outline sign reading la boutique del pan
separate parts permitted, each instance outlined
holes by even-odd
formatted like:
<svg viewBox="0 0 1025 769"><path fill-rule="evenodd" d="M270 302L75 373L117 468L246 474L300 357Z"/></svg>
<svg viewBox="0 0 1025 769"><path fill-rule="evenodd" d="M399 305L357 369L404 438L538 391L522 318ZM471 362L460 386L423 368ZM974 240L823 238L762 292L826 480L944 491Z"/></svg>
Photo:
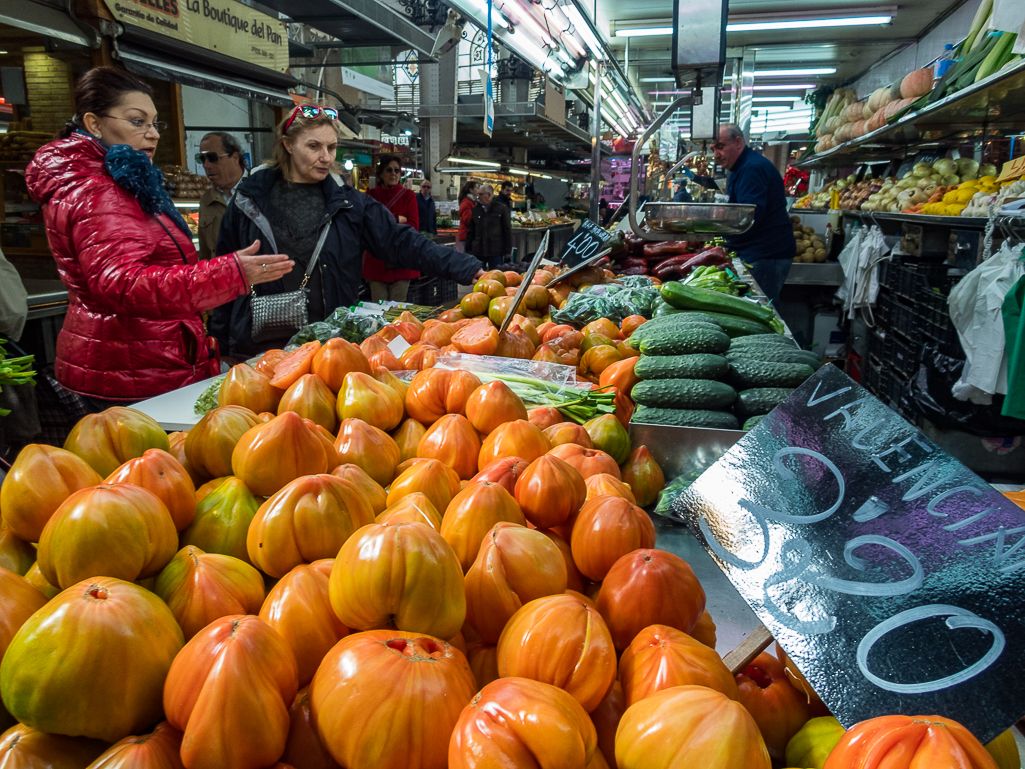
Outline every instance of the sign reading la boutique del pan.
<svg viewBox="0 0 1025 769"><path fill-rule="evenodd" d="M824 366L708 470L674 503L673 514L685 521L844 727L884 714L939 715L960 721L985 744L1025 714L1025 599L1025 513L832 365Z"/></svg>
<svg viewBox="0 0 1025 769"><path fill-rule="evenodd" d="M232 0L105 0L106 5L118 21L144 29L279 72L286 72L289 63L286 30L283 22Z"/></svg>

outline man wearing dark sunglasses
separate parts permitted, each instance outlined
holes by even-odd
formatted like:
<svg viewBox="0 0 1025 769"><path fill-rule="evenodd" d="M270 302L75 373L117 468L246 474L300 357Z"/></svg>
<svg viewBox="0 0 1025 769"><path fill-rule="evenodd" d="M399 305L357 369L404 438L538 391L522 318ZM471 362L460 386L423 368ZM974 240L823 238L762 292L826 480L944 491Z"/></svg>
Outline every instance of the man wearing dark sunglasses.
<svg viewBox="0 0 1025 769"><path fill-rule="evenodd" d="M210 259L215 255L216 245L222 219L236 188L246 174L246 165L241 144L235 136L226 132L210 132L201 139L198 152L195 157L197 164L201 165L212 186L201 196L199 214L199 259Z"/></svg>

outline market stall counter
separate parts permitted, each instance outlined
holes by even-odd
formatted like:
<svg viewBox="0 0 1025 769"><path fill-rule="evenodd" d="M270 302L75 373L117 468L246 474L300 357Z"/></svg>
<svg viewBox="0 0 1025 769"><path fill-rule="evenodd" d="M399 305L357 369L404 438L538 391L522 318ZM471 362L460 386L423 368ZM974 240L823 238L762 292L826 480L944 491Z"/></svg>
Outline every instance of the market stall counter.
<svg viewBox="0 0 1025 769"><path fill-rule="evenodd" d="M546 232L550 232L548 253L546 257L554 259L561 253L572 236L576 228L576 223L550 225L546 227L532 227L512 226L512 247L516 250L519 260L526 260L537 251Z"/></svg>

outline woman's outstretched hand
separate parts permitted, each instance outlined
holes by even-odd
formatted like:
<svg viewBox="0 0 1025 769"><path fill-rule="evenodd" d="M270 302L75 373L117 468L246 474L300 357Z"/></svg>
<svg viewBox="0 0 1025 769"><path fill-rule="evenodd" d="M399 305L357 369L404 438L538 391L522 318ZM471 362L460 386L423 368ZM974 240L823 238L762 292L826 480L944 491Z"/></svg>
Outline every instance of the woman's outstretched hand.
<svg viewBox="0 0 1025 769"><path fill-rule="evenodd" d="M282 254L261 255L256 253L260 246L260 240L256 239L249 247L237 251L236 255L242 267L249 285L255 285L280 279L292 270L294 263L288 255Z"/></svg>

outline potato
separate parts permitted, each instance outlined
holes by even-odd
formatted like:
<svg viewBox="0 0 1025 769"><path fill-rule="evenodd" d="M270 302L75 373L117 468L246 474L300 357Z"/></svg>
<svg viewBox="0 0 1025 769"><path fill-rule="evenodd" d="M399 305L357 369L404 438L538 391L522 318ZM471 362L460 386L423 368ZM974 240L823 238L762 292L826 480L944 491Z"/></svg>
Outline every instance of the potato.
<svg viewBox="0 0 1025 769"><path fill-rule="evenodd" d="M814 232L814 228L810 227L803 227L803 232L809 235L813 235L815 231Z"/></svg>
<svg viewBox="0 0 1025 769"><path fill-rule="evenodd" d="M825 262L827 258L827 254L825 250L821 248L815 250L813 255L816 262Z"/></svg>
<svg viewBox="0 0 1025 769"><path fill-rule="evenodd" d="M801 225L801 221L800 217L796 216L791 216L790 219L791 222L797 225Z"/></svg>

